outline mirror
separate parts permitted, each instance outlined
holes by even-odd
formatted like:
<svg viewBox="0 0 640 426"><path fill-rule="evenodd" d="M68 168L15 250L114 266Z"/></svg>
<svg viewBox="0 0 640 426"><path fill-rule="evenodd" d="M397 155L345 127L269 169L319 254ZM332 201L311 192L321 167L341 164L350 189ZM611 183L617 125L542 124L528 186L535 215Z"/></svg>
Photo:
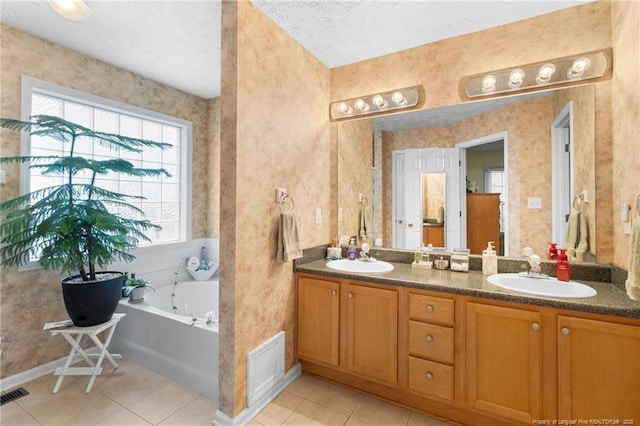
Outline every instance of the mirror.
<svg viewBox="0 0 640 426"><path fill-rule="evenodd" d="M457 148L461 153L461 161L465 166L458 194L461 213L466 217L466 177L475 172L466 170L466 163L471 151L481 149L480 145L495 141L496 135L504 137L503 160L504 177L500 221L500 239L504 240L504 255L520 257L523 246L528 246L544 257L552 240L564 246L562 226L566 225L558 212L560 203L567 205L570 213L572 197L584 191L595 194L595 130L597 125L595 111L595 85L582 86L552 91L463 104L434 110L414 111L371 119L337 123L341 130L357 123L360 128L367 128L362 122L368 122L374 134L368 136L369 144L373 139L373 183L370 197L372 201L373 237L385 247L393 248L393 199L399 196L398 188L393 188L393 152L408 149L443 148ZM353 152L346 148L355 138L338 137L338 166L344 161L351 161L351 170L346 174L338 172L338 193L342 195L347 175L367 175L372 172L368 164L353 164ZM562 141L564 136L569 143L569 157L556 173L571 174L571 182L559 186L552 172L552 163L557 162L553 147ZM595 260L595 203L582 203L581 212L587 217L591 255L585 259ZM346 226L346 209L343 219L338 226L339 234L354 235L353 226ZM466 221L462 220L459 227L464 228L460 238L465 242L467 237ZM484 178L472 177L481 192L484 185ZM360 136L357 150L364 152L363 141L368 138ZM499 169L499 164L486 164L484 169ZM444 203L445 215L451 200L449 196ZM568 111L569 118L563 122L560 117Z"/></svg>

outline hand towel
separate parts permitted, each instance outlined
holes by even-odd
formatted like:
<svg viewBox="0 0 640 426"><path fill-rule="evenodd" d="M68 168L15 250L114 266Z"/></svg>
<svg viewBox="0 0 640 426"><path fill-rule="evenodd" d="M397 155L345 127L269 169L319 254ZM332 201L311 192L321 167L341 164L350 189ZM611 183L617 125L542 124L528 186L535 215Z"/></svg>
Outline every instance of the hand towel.
<svg viewBox="0 0 640 426"><path fill-rule="evenodd" d="M370 237L371 235L370 224L369 209L365 206L363 206L360 213L360 228L359 237Z"/></svg>
<svg viewBox="0 0 640 426"><path fill-rule="evenodd" d="M300 247L297 220L294 212L282 212L280 216L278 235L278 239L277 262L287 262L302 257L302 251Z"/></svg>
<svg viewBox="0 0 640 426"><path fill-rule="evenodd" d="M565 247L567 250L567 255L569 258L576 257L576 252L580 252L585 253L588 249L588 229L585 215L577 211L573 211L569 216L566 241L565 242Z"/></svg>
<svg viewBox="0 0 640 426"><path fill-rule="evenodd" d="M630 252L630 259L628 275L625 285L628 296L633 300L640 301L640 215L636 215L632 229Z"/></svg>

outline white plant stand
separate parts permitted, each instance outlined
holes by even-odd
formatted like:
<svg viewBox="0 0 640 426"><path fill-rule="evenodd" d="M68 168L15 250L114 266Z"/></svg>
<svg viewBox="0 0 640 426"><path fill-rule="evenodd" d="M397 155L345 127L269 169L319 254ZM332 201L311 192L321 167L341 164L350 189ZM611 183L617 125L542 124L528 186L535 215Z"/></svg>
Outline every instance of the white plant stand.
<svg viewBox="0 0 640 426"><path fill-rule="evenodd" d="M118 323L126 314L122 313L115 313L110 321L93 326L85 327L75 327L70 320L63 321L55 323L48 323L44 325L43 329L49 331L53 336L60 334L65 338L72 348L63 367L58 367L53 374L59 376L52 393L57 393L61 386L65 376L74 375L85 375L92 376L86 388L85 393L90 392L97 376L102 373L102 363L106 357L115 369L119 367L115 359L122 359L121 354L109 354L108 348ZM88 354L80 346L80 342L84 336L88 336L98 349L100 353L94 353ZM87 367L70 367L77 353L79 354L89 366ZM106 331L104 342L101 342L97 335ZM97 358L95 364L90 358Z"/></svg>

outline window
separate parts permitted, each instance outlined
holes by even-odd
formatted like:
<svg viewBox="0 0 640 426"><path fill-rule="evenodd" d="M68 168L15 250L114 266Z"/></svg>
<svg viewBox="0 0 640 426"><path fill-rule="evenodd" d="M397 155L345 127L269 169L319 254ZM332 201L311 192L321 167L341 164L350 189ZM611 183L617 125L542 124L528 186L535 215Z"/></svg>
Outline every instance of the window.
<svg viewBox="0 0 640 426"><path fill-rule="evenodd" d="M148 246L185 241L190 231L190 210L188 164L190 160L191 130L190 122L51 84L23 76L23 119L27 120L30 116L42 114L57 116L95 130L170 143L172 147L166 150L151 149L138 153L106 148L88 139L78 141L76 152L95 159L123 158L140 167L151 168L164 168L170 173L171 177L134 177L115 174L99 176L95 182L103 188L132 195L145 196L145 200L128 200L145 213L145 218L162 227L162 230L149 230L146 235L152 242L141 241L140 246ZM69 147L53 139L33 136L23 143L23 150L34 155L61 155ZM56 176L43 176L39 170L26 168L23 172L24 192L51 186L54 179L64 179ZM121 208L115 212L132 215Z"/></svg>

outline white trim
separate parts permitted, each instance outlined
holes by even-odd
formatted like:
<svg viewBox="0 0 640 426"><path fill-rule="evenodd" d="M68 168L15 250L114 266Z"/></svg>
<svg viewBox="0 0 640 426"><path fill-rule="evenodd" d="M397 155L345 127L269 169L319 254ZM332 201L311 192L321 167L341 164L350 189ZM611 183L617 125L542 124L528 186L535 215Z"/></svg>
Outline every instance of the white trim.
<svg viewBox="0 0 640 426"><path fill-rule="evenodd" d="M568 199L573 200L574 192L573 183L574 179L573 130L573 102L569 101L554 120L551 126L552 174L552 240L558 244L558 247L564 247L566 238L562 224L566 223L565 219L562 215L562 204ZM570 171L568 178L569 180L569 194L567 194L567 188L564 184L564 176L567 172L564 167L564 159L565 132L563 129L569 123L569 139Z"/></svg>
<svg viewBox="0 0 640 426"><path fill-rule="evenodd" d="M287 371L283 379L280 381L267 393L250 408L246 408L233 418L224 413L218 409L215 414L213 419L212 424L216 426L238 426L245 425L249 422L272 401L288 386L297 378L302 374L301 365L302 364L298 363L288 371Z"/></svg>
<svg viewBox="0 0 640 426"><path fill-rule="evenodd" d="M56 368L63 367L68 356L68 355L50 362L16 374L0 380L0 391L3 392L17 387L31 381L55 372ZM72 363L82 361L82 357L80 355L76 355ZM97 351L97 347L94 346L84 352Z"/></svg>
<svg viewBox="0 0 640 426"><path fill-rule="evenodd" d="M145 119L152 119L169 125L178 126L182 129L180 146L181 152L180 175L181 189L184 193L184 202L180 201L180 216L185 219L180 221L180 241L160 243L139 247L136 250L142 253L154 253L158 248L163 249L174 245L178 248L192 239L192 178L193 150L192 145L193 125L191 121L95 95L55 84L24 75L21 76L21 120L26 121L30 119L32 108L32 95L34 91L60 98L85 104L102 109L110 110ZM20 195L29 192L30 172L28 163L22 163L20 174ZM30 136L24 131L21 136L21 156L30 155ZM28 271L42 268L38 262L33 261L19 267L19 271Z"/></svg>
<svg viewBox="0 0 640 426"><path fill-rule="evenodd" d="M504 223L504 245L503 243L504 256L509 256L509 204L511 201L509 198L509 175L508 140L508 132L504 131L456 144L455 147L464 149L496 141L497 140L503 140L503 154L504 176L504 198L505 202L503 207ZM461 223L466 235L466 196L461 198L465 198L465 203L462 212L463 217ZM466 184L465 180L461 179L461 194L466 192Z"/></svg>

